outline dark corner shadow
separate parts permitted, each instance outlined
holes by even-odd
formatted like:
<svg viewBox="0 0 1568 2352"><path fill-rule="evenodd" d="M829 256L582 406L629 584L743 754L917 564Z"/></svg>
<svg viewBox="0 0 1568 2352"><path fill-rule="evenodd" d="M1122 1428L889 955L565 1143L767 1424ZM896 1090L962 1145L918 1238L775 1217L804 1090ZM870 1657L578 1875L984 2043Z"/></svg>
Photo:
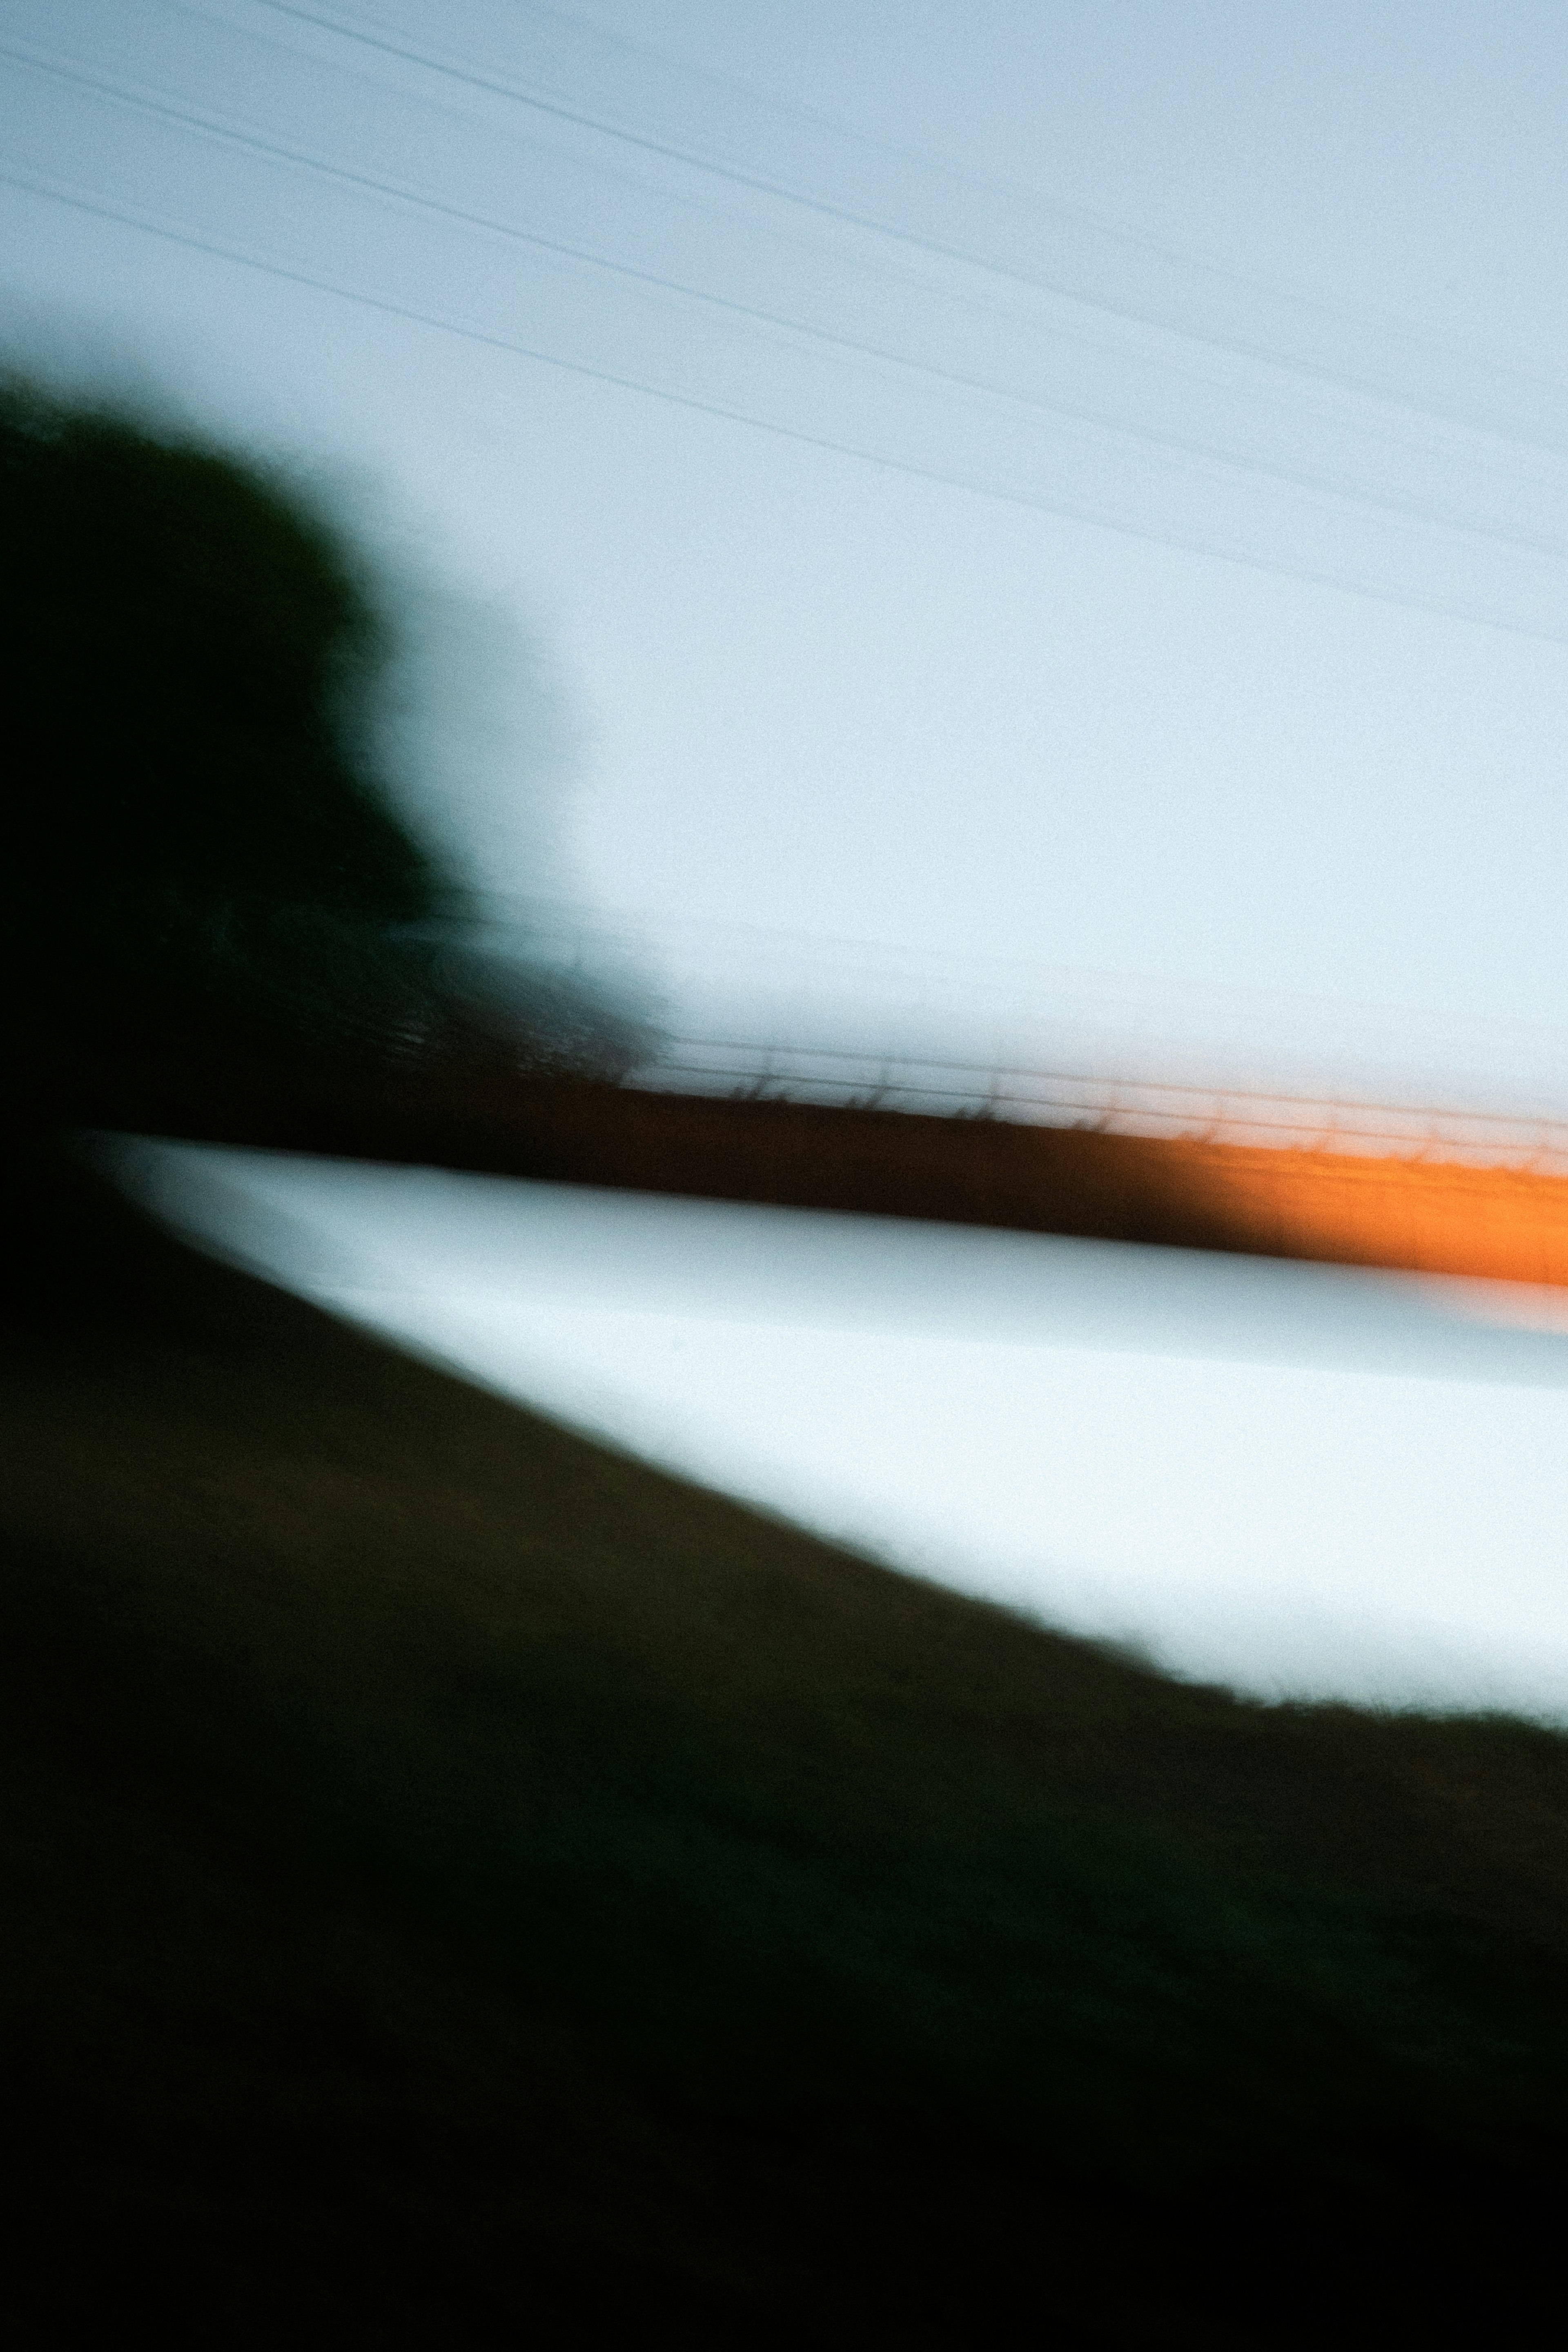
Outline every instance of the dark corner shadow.
<svg viewBox="0 0 1568 2352"><path fill-rule="evenodd" d="M1568 1742L1522 1725L1247 1704L915 1581L592 1444L390 1349L158 1232L89 1172L48 1160L9 1180L73 1274L0 1321L6 1641L0 1661L9 2129L29 2160L10 2204L5 2290L12 2341L41 2345L133 2322L165 2340L261 2344L331 2333L374 2344L551 2342L611 2324L725 2341L954 2344L1020 2326L1071 2344L1316 2342L1346 2309L1445 2333L1528 2310L1552 2248L1568 2053Z"/></svg>

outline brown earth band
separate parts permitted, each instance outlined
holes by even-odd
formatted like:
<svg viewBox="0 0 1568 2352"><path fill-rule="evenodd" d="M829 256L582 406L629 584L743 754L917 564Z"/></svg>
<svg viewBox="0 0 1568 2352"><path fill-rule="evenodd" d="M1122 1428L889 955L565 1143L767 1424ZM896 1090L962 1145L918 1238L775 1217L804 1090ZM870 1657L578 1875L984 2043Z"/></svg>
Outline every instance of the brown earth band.
<svg viewBox="0 0 1568 2352"><path fill-rule="evenodd" d="M199 1109L183 1089L145 1083L100 1094L87 1123L266 1147L645 1191L1534 1283L1568 1284L1568 1176L1535 1170L1329 1150L1277 1148L765 1099L681 1096L585 1081L521 1079L488 1074L342 1093L271 1084L202 1089Z"/></svg>

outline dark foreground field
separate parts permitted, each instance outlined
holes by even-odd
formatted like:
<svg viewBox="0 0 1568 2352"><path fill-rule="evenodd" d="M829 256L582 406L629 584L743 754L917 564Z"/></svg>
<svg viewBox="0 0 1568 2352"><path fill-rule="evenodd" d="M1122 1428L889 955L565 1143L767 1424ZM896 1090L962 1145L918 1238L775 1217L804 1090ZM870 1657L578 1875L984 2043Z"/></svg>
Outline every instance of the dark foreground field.
<svg viewBox="0 0 1568 2352"><path fill-rule="evenodd" d="M1510 2335L1553 2268L1568 2147L1568 1742L1527 1727L1244 1706L914 1582L609 1454L361 1338L257 1282L195 1258L49 1171L13 1205L19 1251L0 1335L5 1636L0 1654L7 2189L0 2315L9 2343L493 2346L593 2341L611 2327L694 2343L1247 2345Z"/></svg>

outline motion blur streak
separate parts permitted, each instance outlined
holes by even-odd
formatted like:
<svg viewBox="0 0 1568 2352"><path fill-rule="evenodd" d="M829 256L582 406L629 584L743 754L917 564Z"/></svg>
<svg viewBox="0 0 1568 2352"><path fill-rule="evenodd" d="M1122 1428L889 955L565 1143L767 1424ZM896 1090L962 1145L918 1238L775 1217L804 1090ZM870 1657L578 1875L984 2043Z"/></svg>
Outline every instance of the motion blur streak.
<svg viewBox="0 0 1568 2352"><path fill-rule="evenodd" d="M1502 1327L1484 1286L1464 1297L1373 1275L1141 1249L217 1151L121 1142L110 1155L121 1181L178 1228L399 1342L617 1444L944 1583L1002 1601L1066 1629L1132 1643L1176 1671L1259 1694L1520 1711L1568 1722L1568 1590L1561 1572L1561 1529L1568 1511L1568 1333Z"/></svg>

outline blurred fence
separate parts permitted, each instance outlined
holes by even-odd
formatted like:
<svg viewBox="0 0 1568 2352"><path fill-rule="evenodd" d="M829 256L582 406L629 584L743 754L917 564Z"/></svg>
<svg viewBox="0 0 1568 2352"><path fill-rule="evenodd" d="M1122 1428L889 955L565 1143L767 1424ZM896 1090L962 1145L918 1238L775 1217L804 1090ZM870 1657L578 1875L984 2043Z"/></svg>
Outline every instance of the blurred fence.
<svg viewBox="0 0 1568 2352"><path fill-rule="evenodd" d="M629 1083L648 1090L883 1109L1245 1146L1416 1159L1568 1173L1568 1118L1509 1111L1469 1110L1433 1102L1339 1098L1214 1082L1174 1082L895 1053L878 1055L843 1045L784 1046L707 1034L667 1039L660 1055L634 1074Z"/></svg>
<svg viewBox="0 0 1568 2352"><path fill-rule="evenodd" d="M744 923L605 914L543 899L496 898L488 918L498 950L601 981L645 1007L657 1046L626 1077L631 1087L661 1093L863 1108L1159 1139L1568 1173L1568 1026L1265 990L1224 987L1017 959L903 948Z"/></svg>

